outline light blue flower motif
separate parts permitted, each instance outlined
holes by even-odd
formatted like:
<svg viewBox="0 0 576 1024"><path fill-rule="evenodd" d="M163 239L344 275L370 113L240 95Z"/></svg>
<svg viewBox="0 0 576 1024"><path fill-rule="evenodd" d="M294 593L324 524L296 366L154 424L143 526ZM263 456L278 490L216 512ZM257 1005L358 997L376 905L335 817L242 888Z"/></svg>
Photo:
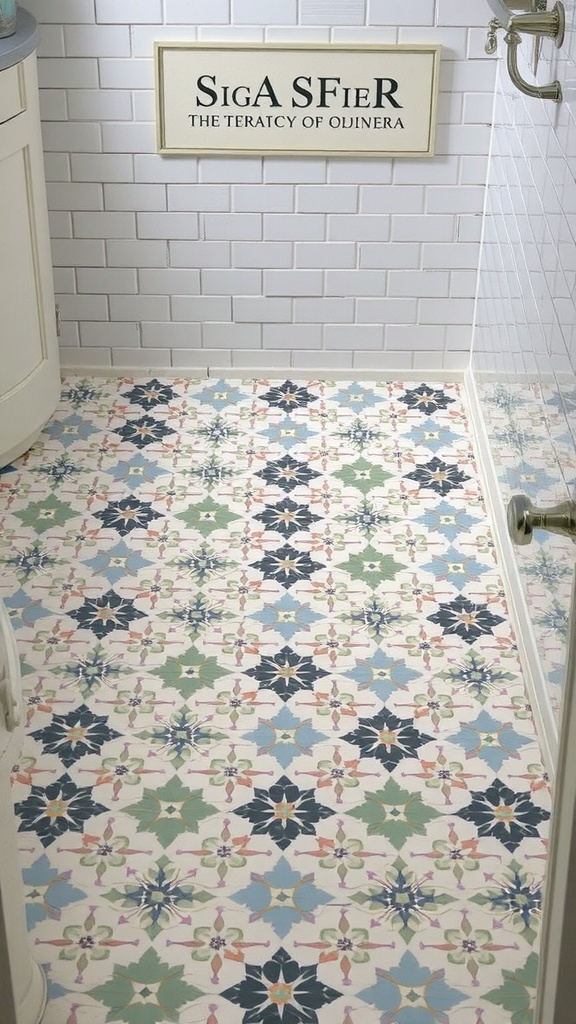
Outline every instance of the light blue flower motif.
<svg viewBox="0 0 576 1024"><path fill-rule="evenodd" d="M423 447L430 450L434 453L440 450L444 451L448 448L452 447L452 442L461 440L464 435L458 434L434 420L429 418L422 423L413 427L410 431L402 436L411 441L416 446Z"/></svg>
<svg viewBox="0 0 576 1024"><path fill-rule="evenodd" d="M570 454L573 454L574 450L574 438L570 431L567 431L560 434L552 433L552 438L553 444L556 449L563 446L568 448Z"/></svg>
<svg viewBox="0 0 576 1024"><path fill-rule="evenodd" d="M491 717L484 709L473 722L463 725L459 732L447 738L463 747L467 758L478 757L484 761L493 771L499 772L504 762L511 758L519 758L517 750L533 741L518 734L509 723L499 722Z"/></svg>
<svg viewBox="0 0 576 1024"><path fill-rule="evenodd" d="M317 432L310 430L305 423L295 421L289 414L280 421L272 424L265 429L258 431L258 433L269 439L272 444L277 444L281 446L287 451L291 451L294 446L304 441Z"/></svg>
<svg viewBox="0 0 576 1024"><path fill-rule="evenodd" d="M547 675L549 683L555 686L563 687L566 679L566 668L564 664L557 665L553 668L548 670Z"/></svg>
<svg viewBox="0 0 576 1024"><path fill-rule="evenodd" d="M457 589L461 590L471 581L476 581L485 573L491 570L491 566L479 563L474 556L469 557L450 546L443 555L437 556L429 562L423 565L423 569L429 572L439 581L447 581L453 584Z"/></svg>
<svg viewBox="0 0 576 1024"><path fill-rule="evenodd" d="M51 1004L57 999L69 995L71 990L65 988L60 984L52 979L53 964L40 964L40 967L46 977L47 985L47 1002Z"/></svg>
<svg viewBox="0 0 576 1024"><path fill-rule="evenodd" d="M4 596L3 600L8 612L12 625L15 630L35 625L35 623L41 619L51 615L51 612L43 608L39 599L32 599L21 587L12 594Z"/></svg>
<svg viewBox="0 0 576 1024"><path fill-rule="evenodd" d="M373 406L384 401L387 397L384 392L381 396L377 394L370 388L357 382L354 382L347 386L341 388L334 394L334 401L344 406L348 406L355 412L360 412L368 407Z"/></svg>
<svg viewBox="0 0 576 1024"><path fill-rule="evenodd" d="M512 493L523 492L533 500L538 500L542 495L546 500L557 484L557 480L547 472L543 466L536 466L523 460L515 464L506 465L505 470L506 485Z"/></svg>
<svg viewBox="0 0 576 1024"><path fill-rule="evenodd" d="M275 932L280 938L284 938L290 931L293 925L303 921L314 923L313 911L318 907L331 903L332 896L313 885L314 874L303 875L291 868L287 859L283 855L274 868L263 875L252 873L250 886L235 893L231 898L236 902L246 906L251 910L250 922L263 920L271 924Z"/></svg>
<svg viewBox="0 0 576 1024"><path fill-rule="evenodd" d="M273 756L285 770L299 754L311 754L313 745L326 739L325 735L312 728L310 719L302 721L293 714L287 707L283 707L275 717L269 720L259 719L258 728L246 734L244 738L258 745L258 755L269 754Z"/></svg>
<svg viewBox="0 0 576 1024"><path fill-rule="evenodd" d="M167 475L168 470L160 468L139 452L135 452L129 459L125 459L108 469L107 473L117 482L122 481L129 485L130 490L146 484L153 483L158 477Z"/></svg>
<svg viewBox="0 0 576 1024"><path fill-rule="evenodd" d="M61 420L55 418L48 422L43 431L43 436L59 441L65 448L76 442L88 440L94 436L95 428L93 421L83 419L79 414L72 414Z"/></svg>
<svg viewBox="0 0 576 1024"><path fill-rule="evenodd" d="M250 395L234 386L228 381L221 379L209 383L203 390L198 392L195 396L196 401L200 403L206 404L219 411L228 408L237 403L250 397Z"/></svg>
<svg viewBox="0 0 576 1024"><path fill-rule="evenodd" d="M576 410L576 389L569 389L568 388L555 392L552 397L547 399L545 404L549 406L555 407L561 412L567 412Z"/></svg>
<svg viewBox="0 0 576 1024"><path fill-rule="evenodd" d="M432 970L419 964L414 955L407 951L401 959L399 965L389 971L377 967L376 972L377 980L375 984L359 992L358 997L383 1012L379 1024L449 1024L449 1018L446 1012L467 998L464 994L448 986L444 980L445 973L443 969Z"/></svg>
<svg viewBox="0 0 576 1024"><path fill-rule="evenodd" d="M467 532L470 527L482 521L480 518L469 515L464 509L458 509L448 502L442 500L435 508L428 511L415 519L415 522L423 524L430 532L439 532L451 542L463 533Z"/></svg>
<svg viewBox="0 0 576 1024"><path fill-rule="evenodd" d="M321 619L321 615L313 611L308 604L302 604L287 593L281 599L272 604L267 604L258 614L253 614L250 618L262 623L265 631L272 629L280 633L286 641L290 641L295 634L301 631L308 632L311 624Z"/></svg>
<svg viewBox="0 0 576 1024"><path fill-rule="evenodd" d="M29 931L43 919L59 920L63 908L75 902L83 901L88 899L88 895L68 882L72 874L71 870L60 872L51 866L46 854L42 854L29 868L23 868L22 872L24 885L25 907L27 926Z"/></svg>
<svg viewBox="0 0 576 1024"><path fill-rule="evenodd" d="M396 659L386 656L381 649L377 649L373 656L369 660L361 659L356 659L356 667L343 674L358 685L358 691L370 690L379 697L385 703L396 690L406 690L409 682L419 677L421 673L409 668L402 659Z"/></svg>
<svg viewBox="0 0 576 1024"><path fill-rule="evenodd" d="M120 540L117 544L107 550L102 549L97 555L90 559L85 560L85 564L91 567L95 573L104 577L112 584L117 583L128 576L135 577L139 570L154 563L139 554L139 552L129 547L124 540Z"/></svg>

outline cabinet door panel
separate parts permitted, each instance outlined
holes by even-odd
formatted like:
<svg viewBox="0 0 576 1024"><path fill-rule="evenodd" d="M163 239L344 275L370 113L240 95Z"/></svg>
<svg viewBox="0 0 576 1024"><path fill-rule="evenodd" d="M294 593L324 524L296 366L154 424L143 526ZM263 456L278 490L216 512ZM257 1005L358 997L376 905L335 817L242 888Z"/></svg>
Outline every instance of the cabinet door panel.
<svg viewBox="0 0 576 1024"><path fill-rule="evenodd" d="M0 125L0 468L29 449L58 403L60 387L49 232L41 141L35 54L33 53L17 67L0 72L0 96L8 74L8 82L18 80L25 103L22 111Z"/></svg>
<svg viewBox="0 0 576 1024"><path fill-rule="evenodd" d="M0 396L5 394L31 374L45 356L43 323L37 300L37 285L38 273L31 214L32 194L30 183L28 151L26 147L0 158L0 223L2 227L0 247L0 306L2 321L1 331L11 336L5 338L10 355L4 360L0 377Z"/></svg>

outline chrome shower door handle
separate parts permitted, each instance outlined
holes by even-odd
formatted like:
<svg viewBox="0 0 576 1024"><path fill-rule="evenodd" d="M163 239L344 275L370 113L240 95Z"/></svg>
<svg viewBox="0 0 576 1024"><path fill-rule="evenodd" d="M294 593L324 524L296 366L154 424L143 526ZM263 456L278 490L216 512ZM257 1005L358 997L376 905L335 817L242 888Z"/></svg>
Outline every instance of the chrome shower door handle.
<svg viewBox="0 0 576 1024"><path fill-rule="evenodd" d="M535 507L529 498L521 494L512 496L508 504L507 511L508 532L513 542L518 545L525 545L531 542L534 529L540 529L571 537L576 539L576 501L567 500L547 509Z"/></svg>

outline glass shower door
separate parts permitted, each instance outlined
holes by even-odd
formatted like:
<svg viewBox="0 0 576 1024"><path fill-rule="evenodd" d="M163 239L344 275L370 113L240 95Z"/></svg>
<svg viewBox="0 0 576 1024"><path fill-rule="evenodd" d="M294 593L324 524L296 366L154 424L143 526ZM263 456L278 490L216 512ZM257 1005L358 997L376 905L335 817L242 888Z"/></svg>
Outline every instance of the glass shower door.
<svg viewBox="0 0 576 1024"><path fill-rule="evenodd" d="M576 916L575 912L576 904L576 588L574 588L570 609L570 624L567 667L561 721L559 752L554 789L553 813L543 917L539 971L534 1024L569 1024L576 1019Z"/></svg>

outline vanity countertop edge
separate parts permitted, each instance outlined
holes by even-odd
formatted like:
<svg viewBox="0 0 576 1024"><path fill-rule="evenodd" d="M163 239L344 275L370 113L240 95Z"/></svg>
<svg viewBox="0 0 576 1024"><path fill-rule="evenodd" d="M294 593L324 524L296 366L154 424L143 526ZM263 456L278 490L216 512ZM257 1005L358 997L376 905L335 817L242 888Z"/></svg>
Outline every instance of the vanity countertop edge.
<svg viewBox="0 0 576 1024"><path fill-rule="evenodd" d="M18 7L17 14L16 32L10 36L0 39L0 72L9 68L19 63L31 54L37 47L39 38L37 22L35 18L22 7Z"/></svg>

